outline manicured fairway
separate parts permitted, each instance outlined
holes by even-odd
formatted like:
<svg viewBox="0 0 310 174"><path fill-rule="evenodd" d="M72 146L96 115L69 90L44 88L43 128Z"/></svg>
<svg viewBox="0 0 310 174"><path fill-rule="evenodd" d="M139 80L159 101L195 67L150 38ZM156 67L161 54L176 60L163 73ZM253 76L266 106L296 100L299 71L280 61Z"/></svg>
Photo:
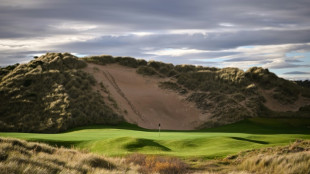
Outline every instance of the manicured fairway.
<svg viewBox="0 0 310 174"><path fill-rule="evenodd" d="M196 131L162 131L160 134L156 131L142 129L128 124L121 125L116 127L108 126L97 126L85 127L58 134L19 133L14 133L0 132L0 136L5 137L12 137L34 141L39 141L48 143L54 145L81 148L94 152L110 156L120 156L135 152L150 154L157 154L177 156L184 158L211 158L222 157L245 150L270 146L280 145L284 145L299 139L310 139L310 119L276 119L256 118L229 125L216 128Z"/></svg>

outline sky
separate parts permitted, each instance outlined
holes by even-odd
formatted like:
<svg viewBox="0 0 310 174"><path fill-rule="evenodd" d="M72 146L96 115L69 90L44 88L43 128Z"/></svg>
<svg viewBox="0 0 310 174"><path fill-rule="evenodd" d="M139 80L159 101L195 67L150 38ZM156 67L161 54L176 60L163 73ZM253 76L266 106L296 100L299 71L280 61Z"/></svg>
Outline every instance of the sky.
<svg viewBox="0 0 310 174"><path fill-rule="evenodd" d="M127 56L149 60L153 60L176 64L190 64L214 67L236 67L246 70L251 67L256 66L267 68L281 77L293 80L301 80L310 79L310 0L304 0L178 0L40 0L0 0L0 66L6 66L11 64L28 62L34 57L50 52L69 52L80 57L84 56L99 55Z"/></svg>

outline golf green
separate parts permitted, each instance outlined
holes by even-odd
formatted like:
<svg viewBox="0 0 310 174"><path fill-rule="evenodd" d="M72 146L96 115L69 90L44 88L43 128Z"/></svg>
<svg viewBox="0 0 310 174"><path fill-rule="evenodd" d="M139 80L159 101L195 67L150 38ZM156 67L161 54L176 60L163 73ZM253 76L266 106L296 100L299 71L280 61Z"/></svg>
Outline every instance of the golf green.
<svg viewBox="0 0 310 174"><path fill-rule="evenodd" d="M125 123L118 126L91 126L74 129L63 133L53 134L29 133L0 132L0 136L5 137L13 137L33 141L44 142L53 145L86 149L90 151L108 156L122 156L131 153L158 154L163 155L176 156L184 158L193 158L197 157L206 159L213 158L224 157L228 155L237 153L241 151L250 149L289 144L297 139L310 139L310 119L286 119L254 118L232 124L215 128L192 131L168 131L162 130L160 134L157 130L147 130Z"/></svg>

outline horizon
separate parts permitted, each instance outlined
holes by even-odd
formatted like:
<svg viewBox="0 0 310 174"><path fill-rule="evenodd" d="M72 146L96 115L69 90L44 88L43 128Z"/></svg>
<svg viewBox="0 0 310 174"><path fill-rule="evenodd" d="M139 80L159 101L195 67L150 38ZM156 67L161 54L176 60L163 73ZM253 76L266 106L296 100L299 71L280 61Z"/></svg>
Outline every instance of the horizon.
<svg viewBox="0 0 310 174"><path fill-rule="evenodd" d="M26 2L15 0L0 0L0 54L0 67L20 63L25 63L40 55L50 52L69 52L79 57L98 55L126 56L140 59L160 61L175 64L189 64L221 68L228 67L235 67L245 70L254 66L266 68L280 77L291 80L310 80L310 2L306 0L288 1L275 0L271 2L266 0L257 2L240 0L233 1L225 0L220 1L212 0L177 1L173 0L165 1L146 1L136 0L102 1L96 0L86 3L80 0L49 1L45 0L41 1L30 0Z"/></svg>

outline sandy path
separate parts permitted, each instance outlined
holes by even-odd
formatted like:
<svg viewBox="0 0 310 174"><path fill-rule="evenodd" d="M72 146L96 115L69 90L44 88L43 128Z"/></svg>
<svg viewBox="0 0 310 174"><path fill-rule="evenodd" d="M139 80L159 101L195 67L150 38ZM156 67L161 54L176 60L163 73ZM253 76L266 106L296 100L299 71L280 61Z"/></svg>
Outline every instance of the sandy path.
<svg viewBox="0 0 310 174"><path fill-rule="evenodd" d="M136 73L136 69L115 64L103 66L94 64L89 64L84 70L89 73L93 74L96 80L103 83L110 92L111 96L115 99L120 109L118 112L122 114L128 122L137 124L142 127L150 129L157 129L160 122L162 129L179 130L189 130L194 129L201 124L200 118L202 117L199 110L192 104L186 101L179 95L173 92L162 89L158 87L158 82L164 80L164 79L153 77L143 76ZM99 91L99 85L94 89ZM102 96L107 95L102 92Z"/></svg>

